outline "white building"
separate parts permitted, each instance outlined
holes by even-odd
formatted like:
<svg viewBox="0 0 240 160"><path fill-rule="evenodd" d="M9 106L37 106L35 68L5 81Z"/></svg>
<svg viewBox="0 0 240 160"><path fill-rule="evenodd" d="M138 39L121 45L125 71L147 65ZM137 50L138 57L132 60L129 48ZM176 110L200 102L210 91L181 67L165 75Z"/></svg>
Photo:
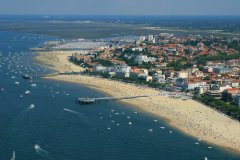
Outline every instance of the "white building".
<svg viewBox="0 0 240 160"><path fill-rule="evenodd" d="M137 51L142 52L143 50L143 48L139 47L137 48L132 48L132 51Z"/></svg>
<svg viewBox="0 0 240 160"><path fill-rule="evenodd" d="M135 59L134 61L139 64L141 64L145 62L146 63L151 62L155 62L156 60L157 59L153 57L149 57L145 55L138 55Z"/></svg>
<svg viewBox="0 0 240 160"><path fill-rule="evenodd" d="M166 79L165 75L161 74L154 74L153 79L155 82L160 83L165 83L165 77Z"/></svg>
<svg viewBox="0 0 240 160"><path fill-rule="evenodd" d="M142 42L146 40L147 39L146 36L140 36L138 40L140 42Z"/></svg>
<svg viewBox="0 0 240 160"><path fill-rule="evenodd" d="M154 36L152 35L148 35L148 41L151 42L154 40Z"/></svg>
<svg viewBox="0 0 240 160"><path fill-rule="evenodd" d="M98 72L102 72L107 71L107 67L104 66L100 64L96 65L93 67L94 71Z"/></svg>
<svg viewBox="0 0 240 160"><path fill-rule="evenodd" d="M181 78L188 78L189 76L189 72L187 71L181 71L176 73L176 77Z"/></svg>
<svg viewBox="0 0 240 160"><path fill-rule="evenodd" d="M187 83L185 88L190 90L193 89L203 86L207 85L206 84L206 82L189 82Z"/></svg>

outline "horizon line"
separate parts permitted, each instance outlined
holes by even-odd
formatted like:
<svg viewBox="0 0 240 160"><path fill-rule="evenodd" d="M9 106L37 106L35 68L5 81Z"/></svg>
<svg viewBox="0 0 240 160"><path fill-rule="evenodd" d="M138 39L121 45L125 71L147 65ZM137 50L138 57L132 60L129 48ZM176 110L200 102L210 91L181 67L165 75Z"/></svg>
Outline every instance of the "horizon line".
<svg viewBox="0 0 240 160"><path fill-rule="evenodd" d="M100 16L98 17L106 16L110 17L113 16L117 17L121 16L138 17L240 17L240 15L228 15L230 14L222 15L200 15L202 14L196 15L198 14L194 15L183 15L185 14L181 15L178 14L174 15L156 15L158 14L147 15L133 14L135 15L131 14L127 15L128 14L116 14L112 15L108 14L1 14L0 12L0 16Z"/></svg>

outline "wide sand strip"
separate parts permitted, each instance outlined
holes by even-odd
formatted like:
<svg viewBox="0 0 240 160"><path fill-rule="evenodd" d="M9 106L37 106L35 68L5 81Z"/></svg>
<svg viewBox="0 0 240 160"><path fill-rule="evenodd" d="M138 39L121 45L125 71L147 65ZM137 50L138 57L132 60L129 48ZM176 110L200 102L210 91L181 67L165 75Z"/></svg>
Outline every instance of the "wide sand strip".
<svg viewBox="0 0 240 160"><path fill-rule="evenodd" d="M49 68L56 71L63 72L72 72L72 71L76 72L80 72L84 70L84 69L74 64L69 61L69 58L73 53L80 52L82 51L39 51L41 52L37 52L37 56L34 59L41 64L48 67Z"/></svg>
<svg viewBox="0 0 240 160"><path fill-rule="evenodd" d="M231 119L223 114L220 113L200 103L196 102L192 100L186 100L170 98L166 96L153 96L153 97L122 100L120 101L130 105L138 107L140 110L148 112L161 117L167 119L172 126L194 137L199 138L210 143L230 149L240 153L240 123ZM108 94L112 96L124 96L145 95L156 94L160 92L152 89L119 82L117 82L105 79L94 77L75 75L60 75L62 76L51 77L51 79L69 82L78 83ZM50 68L56 70L60 71L71 70L81 70L83 69L71 63L67 59L69 53L44 52L46 53L38 55L37 60L44 64L51 64Z"/></svg>

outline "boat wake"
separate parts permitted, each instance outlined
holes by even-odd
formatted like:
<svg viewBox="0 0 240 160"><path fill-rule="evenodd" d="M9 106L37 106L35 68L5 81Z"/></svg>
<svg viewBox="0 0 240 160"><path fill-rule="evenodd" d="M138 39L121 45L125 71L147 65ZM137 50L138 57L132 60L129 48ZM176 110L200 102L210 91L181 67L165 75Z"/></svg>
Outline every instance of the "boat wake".
<svg viewBox="0 0 240 160"><path fill-rule="evenodd" d="M63 109L63 110L70 113L77 115L82 117L83 115L80 113L66 108Z"/></svg>
<svg viewBox="0 0 240 160"><path fill-rule="evenodd" d="M15 152L14 150L12 156L11 160L15 160L16 156L15 157Z"/></svg>
<svg viewBox="0 0 240 160"><path fill-rule="evenodd" d="M73 114L79 117L82 121L82 125L86 125L84 126L89 127L91 126L91 123L89 122L87 117L80 113L76 111L65 108L63 110L66 112Z"/></svg>

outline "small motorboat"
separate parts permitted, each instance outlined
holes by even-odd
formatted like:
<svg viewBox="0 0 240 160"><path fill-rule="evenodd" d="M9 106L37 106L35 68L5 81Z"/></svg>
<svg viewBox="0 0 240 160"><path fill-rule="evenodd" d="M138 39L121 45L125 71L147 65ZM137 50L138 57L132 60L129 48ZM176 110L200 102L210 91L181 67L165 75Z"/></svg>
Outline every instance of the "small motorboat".
<svg viewBox="0 0 240 160"><path fill-rule="evenodd" d="M25 91L25 95L28 95L32 92L29 91Z"/></svg>

